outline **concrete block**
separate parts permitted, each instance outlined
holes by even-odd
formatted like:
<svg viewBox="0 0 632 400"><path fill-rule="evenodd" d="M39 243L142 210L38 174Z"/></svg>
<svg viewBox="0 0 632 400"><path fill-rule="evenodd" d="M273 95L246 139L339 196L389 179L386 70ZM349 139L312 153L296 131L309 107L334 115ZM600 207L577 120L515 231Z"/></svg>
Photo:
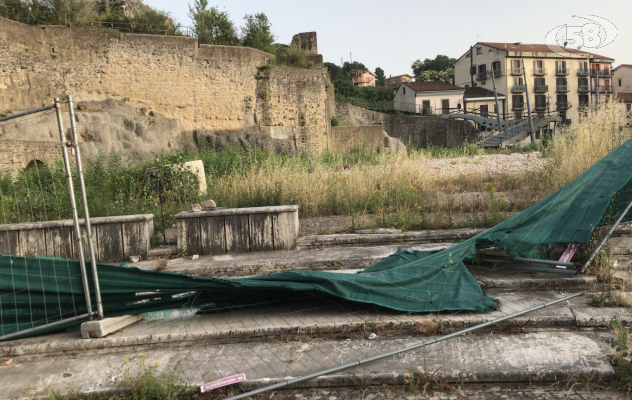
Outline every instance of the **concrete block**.
<svg viewBox="0 0 632 400"><path fill-rule="evenodd" d="M130 315L112 318L108 318L98 321L90 321L86 322L81 325L81 331L82 337L86 339L91 338L101 338L137 322L143 319L143 315L140 314L136 315Z"/></svg>

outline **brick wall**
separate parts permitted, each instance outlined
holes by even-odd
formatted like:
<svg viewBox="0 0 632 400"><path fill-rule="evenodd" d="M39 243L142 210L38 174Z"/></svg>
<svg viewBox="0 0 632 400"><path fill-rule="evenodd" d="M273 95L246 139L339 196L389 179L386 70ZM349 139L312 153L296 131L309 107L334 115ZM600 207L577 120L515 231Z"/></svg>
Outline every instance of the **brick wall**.
<svg viewBox="0 0 632 400"><path fill-rule="evenodd" d="M45 162L52 165L57 159L61 158L61 151L59 143L51 142L15 141L0 140L0 171L11 171L14 175L28 167L34 166L38 162Z"/></svg>

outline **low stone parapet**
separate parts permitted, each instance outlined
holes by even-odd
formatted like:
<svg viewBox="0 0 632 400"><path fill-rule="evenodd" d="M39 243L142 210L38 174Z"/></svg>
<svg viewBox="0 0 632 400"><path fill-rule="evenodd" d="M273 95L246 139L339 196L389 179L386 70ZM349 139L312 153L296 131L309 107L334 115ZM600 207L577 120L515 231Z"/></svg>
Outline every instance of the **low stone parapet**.
<svg viewBox="0 0 632 400"><path fill-rule="evenodd" d="M222 209L211 211L189 212L182 212L175 215L177 230L177 245L179 253L185 255L213 255L253 251L287 250L296 248L299 229L298 206L279 206L244 208Z"/></svg>
<svg viewBox="0 0 632 400"><path fill-rule="evenodd" d="M0 225L0 254L27 257L54 257L75 260L79 260L79 251L75 241L75 234L72 220L60 220L43 222ZM139 256L144 260L147 256L153 231L153 214L91 218L92 236L97 262L115 262L128 261L131 256ZM84 220L80 220L84 242L84 256L89 259L89 254L85 234Z"/></svg>

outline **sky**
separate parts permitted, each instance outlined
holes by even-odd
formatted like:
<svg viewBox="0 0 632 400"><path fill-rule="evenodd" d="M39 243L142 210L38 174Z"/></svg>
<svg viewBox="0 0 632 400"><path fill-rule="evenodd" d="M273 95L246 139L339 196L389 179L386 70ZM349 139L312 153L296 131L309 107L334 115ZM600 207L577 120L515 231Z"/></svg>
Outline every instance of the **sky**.
<svg viewBox="0 0 632 400"><path fill-rule="evenodd" d="M295 33L317 31L318 48L325 61L340 65L341 61L359 61L372 71L379 66L389 75L411 74L411 64L418 59L433 58L440 53L457 59L478 41L516 43L546 43L547 33L563 24L580 27L591 21L573 16L584 16L601 23L600 38L605 36L604 41L615 40L599 49L583 47L583 50L614 58L616 66L623 63L632 64L632 52L630 44L632 37L632 0L593 0L463 1L394 0L390 2L371 0L356 1L252 0L233 0L229 1L209 0L209 5L227 12L237 27L243 26L244 15L262 12L268 16L277 42L289 44ZM163 0L144 0L144 4L169 12L180 25L191 26L187 3ZM592 16L603 18L614 24L609 25ZM602 40L593 37L595 43Z"/></svg>

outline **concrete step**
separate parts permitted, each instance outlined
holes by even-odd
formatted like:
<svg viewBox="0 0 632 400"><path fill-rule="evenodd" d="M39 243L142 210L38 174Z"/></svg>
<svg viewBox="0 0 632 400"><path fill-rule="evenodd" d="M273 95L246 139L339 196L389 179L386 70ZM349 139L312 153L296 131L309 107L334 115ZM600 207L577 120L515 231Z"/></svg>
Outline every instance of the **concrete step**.
<svg viewBox="0 0 632 400"><path fill-rule="evenodd" d="M478 229L465 228L461 229L456 229L429 231L418 231L385 233L362 233L345 234L313 235L306 236L299 238L297 245L298 249L306 249L326 247L345 246L368 246L411 243L419 244L426 243L435 243L458 242L472 237L485 230Z"/></svg>
<svg viewBox="0 0 632 400"><path fill-rule="evenodd" d="M116 389L116 378L124 377L126 372L136 374L142 365L173 373L192 386L198 386L221 378L244 373L247 379L237 390L250 390L366 358L422 342L420 338L409 337L397 339L383 338L378 335L377 339L319 340L267 343L206 344L202 346L162 348L151 348L139 353L138 349L128 348L97 356L88 353L74 354L68 353L54 356L16 357L11 364L3 367L0 375L1 399L47 395L52 390L62 393L74 391L89 392L101 392ZM592 332L545 331L512 335L467 335L355 367L351 369L303 382L293 387L314 388L351 387L364 389L369 385L386 385L382 388L406 385L414 387L416 379L430 379L437 383L453 386L470 382L483 383L556 383L589 378L603 383L614 378L614 372L607 358L606 348Z"/></svg>
<svg viewBox="0 0 632 400"><path fill-rule="evenodd" d="M319 300L310 300L252 306L199 316L190 311L176 311L148 314L145 319L104 338L94 339L82 339L79 330L0 343L0 358L19 357L39 357L46 354L79 353L87 352L104 354L129 348L141 351L163 347L237 343L246 341L273 342L292 340L332 340L364 338L373 331L383 338L421 337L436 334L446 334L499 318L564 296L556 291L520 291L514 292L488 293L500 300L500 309L491 313L460 312L433 314L411 314L325 297ZM496 325L490 330L496 332L522 332L529 330L563 327L567 329L608 327L614 314L619 316L625 324L632 322L632 313L627 308L597 308L589 306L590 296L582 296L566 303L541 310Z"/></svg>

